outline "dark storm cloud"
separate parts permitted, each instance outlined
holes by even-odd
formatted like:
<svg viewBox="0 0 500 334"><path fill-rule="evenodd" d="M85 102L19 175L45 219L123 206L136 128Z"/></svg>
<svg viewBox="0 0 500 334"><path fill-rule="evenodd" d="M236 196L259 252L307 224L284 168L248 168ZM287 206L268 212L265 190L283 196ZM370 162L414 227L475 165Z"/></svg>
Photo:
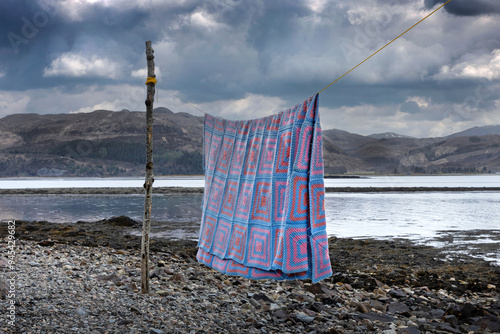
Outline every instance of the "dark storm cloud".
<svg viewBox="0 0 500 334"><path fill-rule="evenodd" d="M408 101L404 103L403 103L400 108L401 112L412 114L416 114L420 112L420 108L418 104L416 102L412 101Z"/></svg>
<svg viewBox="0 0 500 334"><path fill-rule="evenodd" d="M57 78L44 77L43 73L61 54L70 53L109 59L120 65L122 69L143 67L144 40L160 41L165 38L175 43L175 50L183 60L182 64L171 64L178 68L170 68L170 54L158 55L158 67L165 59L165 71L179 73L173 79L176 85L168 84L169 89L189 90L199 93L189 96L196 101L228 98L232 95L242 96L250 90L268 92L270 88L266 83L255 84L265 76L275 52L294 54L298 47L310 47L306 45L296 45L294 39L300 27L296 23L297 19L309 15L309 9L300 1L248 1L219 0L173 4L167 3L150 7L131 6L127 8L105 7L98 3L88 4L81 13L82 20L71 20L56 5L50 13L40 7L38 0L18 1L2 1L0 19L3 34L0 44L0 53L7 67L6 76L10 77L9 82L0 82L0 89L13 90L47 87L63 84L72 85L89 79L64 76ZM190 23L190 16L203 10L228 28L214 33ZM248 49L237 52L226 52L229 46L237 42ZM246 59L244 52L256 52L257 59ZM109 83L109 79L94 77L94 83ZM121 82L135 82L133 78L120 77ZM254 66L255 70L252 74L243 70Z"/></svg>
<svg viewBox="0 0 500 334"><path fill-rule="evenodd" d="M453 0L444 7L450 13L460 16L473 16L489 14L500 14L500 2L497 0L476 0L472 1L468 0ZM438 4L444 3L448 0L425 0L425 5L427 8L431 8Z"/></svg>
<svg viewBox="0 0 500 334"><path fill-rule="evenodd" d="M317 92L410 26L422 15L422 5L429 10L444 1L440 0L338 0L332 1L314 0L197 0L141 1L109 0L105 2L80 0L0 0L0 96L23 112L72 111L89 111L93 108L140 108L143 104L144 75L141 71L145 68L144 41L153 40L157 73L161 72L158 91L171 90L190 102L205 106L216 112L232 101L262 101L280 106L291 105ZM492 110L500 96L500 88L494 55L500 44L497 33L500 24L479 16L500 13L500 4L497 0L453 1L445 7L453 16L442 10L321 94L321 106L333 111L348 110L347 114L338 115L345 123L347 131L350 123L357 124L360 117L390 117L396 115L415 120L438 120L452 105L465 106L457 109L460 117L472 108L478 112ZM10 112L7 103L0 100L0 118ZM483 88L476 94L484 78L491 78L486 95ZM45 96L56 96L60 104L51 110L52 99ZM127 102L123 101L129 91L136 95ZM251 107L240 116L252 118ZM394 130L384 129L366 129L370 133ZM47 9L43 3L57 4ZM192 111L188 108L175 111Z"/></svg>
<svg viewBox="0 0 500 334"><path fill-rule="evenodd" d="M314 54L325 52L324 35L320 32L312 31L302 22L312 16L311 10L301 1L290 1L234 1L231 6L223 6L224 1L207 1L185 15L191 15L202 9L220 24L212 33L205 27L183 24L187 19L177 18L176 23L168 25L164 28L164 36L175 45L175 53L180 60L176 63L168 54L164 54L165 70L173 75L173 85L168 88L190 93L185 98L197 102L240 98L249 93L269 95L276 94L287 97L314 93L323 83L311 82L307 76L295 76L295 80L290 80L299 67L309 66L312 60L306 58L283 69L278 69L279 65L298 57L305 51ZM335 32L329 31L330 36Z"/></svg>
<svg viewBox="0 0 500 334"><path fill-rule="evenodd" d="M143 52L145 37L158 38L158 29L152 29L149 33L144 23L147 19L148 13L140 8L132 11L118 11L96 5L88 8L85 14L85 20L68 20L59 9L40 6L37 1L3 1L0 6L0 18L2 35L0 41L0 52L6 68L6 74L10 79L8 83L0 82L0 89L14 90L56 86L62 83L72 85L77 82L85 84L86 78L81 82L76 78L43 78L43 72L58 56L66 52L72 52L107 57L123 64L127 64ZM103 78L102 83L110 81Z"/></svg>

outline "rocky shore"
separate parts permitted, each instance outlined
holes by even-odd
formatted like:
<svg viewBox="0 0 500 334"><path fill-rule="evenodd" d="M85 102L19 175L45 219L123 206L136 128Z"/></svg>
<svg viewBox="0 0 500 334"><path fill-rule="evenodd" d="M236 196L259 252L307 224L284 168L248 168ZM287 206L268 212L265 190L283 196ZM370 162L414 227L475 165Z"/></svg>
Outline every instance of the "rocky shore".
<svg viewBox="0 0 500 334"><path fill-rule="evenodd" d="M46 222L16 222L15 276L15 327L10 326L7 311L0 313L0 333L310 333L500 333L500 268L481 260L470 258L464 255L451 258L438 249L416 245L404 240L385 241L330 238L329 244L334 276L317 284L306 281L279 282L268 280L256 281L220 274L196 262L196 242L189 241L151 240L151 295L140 294L140 239L129 232L141 229L141 225L125 216L97 222L80 222L72 224L54 224ZM12 277L5 257L0 257L0 305L9 305L7 277ZM0 223L0 236L7 236L7 224ZM1 253L5 254L7 239L1 239Z"/></svg>

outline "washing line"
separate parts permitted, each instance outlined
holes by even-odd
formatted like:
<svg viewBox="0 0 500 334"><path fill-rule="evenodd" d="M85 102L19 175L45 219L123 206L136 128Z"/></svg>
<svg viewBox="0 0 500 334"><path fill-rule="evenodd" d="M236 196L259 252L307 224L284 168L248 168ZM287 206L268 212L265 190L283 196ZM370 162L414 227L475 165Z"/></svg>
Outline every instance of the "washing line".
<svg viewBox="0 0 500 334"><path fill-rule="evenodd" d="M447 4L453 0L448 0L448 1L423 18L405 31L399 35L382 47L358 64L338 78L321 90L318 93L322 92L338 81L358 67L365 62L382 50L398 39L405 34L411 30L426 19L439 10Z"/></svg>

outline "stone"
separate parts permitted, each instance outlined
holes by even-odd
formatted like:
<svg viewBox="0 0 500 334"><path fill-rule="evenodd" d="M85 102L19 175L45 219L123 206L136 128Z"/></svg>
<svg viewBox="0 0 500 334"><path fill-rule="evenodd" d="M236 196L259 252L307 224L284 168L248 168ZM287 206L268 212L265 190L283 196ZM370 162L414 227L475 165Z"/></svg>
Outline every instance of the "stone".
<svg viewBox="0 0 500 334"><path fill-rule="evenodd" d="M150 334L165 334L165 332L161 330L152 328L150 330Z"/></svg>
<svg viewBox="0 0 500 334"><path fill-rule="evenodd" d="M271 311L275 311L281 309L282 307L275 303L271 303L270 306L269 310Z"/></svg>
<svg viewBox="0 0 500 334"><path fill-rule="evenodd" d="M115 273L111 273L113 274L105 275L101 275L97 277L97 280L102 281L110 281L116 284L117 286L120 282L121 284L121 278Z"/></svg>
<svg viewBox="0 0 500 334"><path fill-rule="evenodd" d="M45 240L40 242L37 244L43 247L49 247L54 245L55 243L52 241L48 240Z"/></svg>
<svg viewBox="0 0 500 334"><path fill-rule="evenodd" d="M273 317L275 317L279 319L284 319L288 317L288 314L283 310L277 310L273 312Z"/></svg>
<svg viewBox="0 0 500 334"><path fill-rule="evenodd" d="M368 307L364 304L360 302L353 302L353 306L355 306L357 310L361 313L368 313L369 311Z"/></svg>
<svg viewBox="0 0 500 334"><path fill-rule="evenodd" d="M8 259L2 256L0 256L0 268L3 267L7 267L9 266L8 261Z"/></svg>
<svg viewBox="0 0 500 334"><path fill-rule="evenodd" d="M432 310L428 312L428 314L427 318L431 319L442 319L442 318L445 313L445 311L441 309L432 309Z"/></svg>
<svg viewBox="0 0 500 334"><path fill-rule="evenodd" d="M485 283L475 284L473 289L462 295L450 289L447 271L452 270L458 286L460 280L469 281L471 288L476 280L468 273L458 274L454 263L435 269L443 271L425 276L414 275L412 265L394 271L394 278L382 272L368 273L362 268L372 268L361 263L350 263L349 268L335 267L335 277L313 285L310 281L299 281L291 283L269 280L256 281L224 275L195 262L196 243L164 243L158 239L151 243L151 263L162 269L152 268L151 294L140 294L141 270L138 244L127 244L128 248L91 247L57 242L53 248L42 248L36 243L47 238L48 230L41 229L43 236L35 241L23 240L19 242L16 258L16 280L24 285L16 290L16 311L19 315L20 327L29 328L32 332L69 333L97 332L136 333L284 333L383 333L413 334L436 333L500 332L497 328L500 308L496 291L488 290ZM83 234L78 239L78 243L87 243L86 239L101 241L99 234ZM8 332L5 314L0 314L0 333ZM118 240L123 236L115 228L111 244L122 247ZM496 283L479 271L476 275L481 282ZM401 291L406 296L397 299L395 291ZM95 224L92 228L101 231L103 224ZM396 266L388 262L382 266L391 269ZM118 281L122 288L116 288L112 280ZM372 275L381 277L379 283L373 280ZM351 291L347 289L346 283L357 288ZM406 283L397 280L403 276L408 279ZM0 282L9 283L3 275ZM430 288L417 288L427 283ZM125 233L133 229L120 228ZM421 262L423 268L431 264ZM420 281L415 283L412 277L417 277ZM380 292L381 298L376 296L376 290ZM439 295L436 286L442 289ZM175 283L177 277L181 283Z"/></svg>
<svg viewBox="0 0 500 334"><path fill-rule="evenodd" d="M327 287L320 283L316 283L311 285L306 288L307 291L312 293L316 295L324 294L326 297L330 297L335 295L335 293L331 290L327 288Z"/></svg>
<svg viewBox="0 0 500 334"><path fill-rule="evenodd" d="M410 311L409 307L405 304L400 302L393 302L388 305L388 312L392 314L401 314L405 313L410 312Z"/></svg>
<svg viewBox="0 0 500 334"><path fill-rule="evenodd" d="M439 323L436 328L439 330L450 332L450 333L461 334L461 332L460 330L456 328L451 326L450 324L446 323Z"/></svg>
<svg viewBox="0 0 500 334"><path fill-rule="evenodd" d="M393 289L392 289L387 293L391 296L395 298L405 298L406 296L407 295L403 292L399 290Z"/></svg>
<svg viewBox="0 0 500 334"><path fill-rule="evenodd" d="M384 323L391 323L396 320L395 319L395 318L386 314L377 313L373 312L368 313L355 316L356 319L367 319L373 322L378 321Z"/></svg>
<svg viewBox="0 0 500 334"><path fill-rule="evenodd" d="M177 273L173 275L172 275L170 279L171 281L176 282L186 282L186 279L182 273Z"/></svg>
<svg viewBox="0 0 500 334"><path fill-rule="evenodd" d="M413 327L407 327L409 328L402 329L398 331L398 334L421 334L421 332L417 327L411 326Z"/></svg>
<svg viewBox="0 0 500 334"><path fill-rule="evenodd" d="M107 224L115 226L124 227L138 227L142 225L129 217L122 215L123 216L113 217L104 221L104 224Z"/></svg>
<svg viewBox="0 0 500 334"><path fill-rule="evenodd" d="M288 297L295 299L300 302L304 302L313 303L315 300L315 298L304 293L304 294L293 292L295 293L290 294L290 296Z"/></svg>
<svg viewBox="0 0 500 334"><path fill-rule="evenodd" d="M259 301L261 300L267 303L269 303L273 302L266 294L262 293L258 293L254 294L250 297L253 298L255 300Z"/></svg>
<svg viewBox="0 0 500 334"><path fill-rule="evenodd" d="M154 269L150 271L149 276L150 279L155 278L159 278L163 276L164 274L164 269L161 267L155 267Z"/></svg>
<svg viewBox="0 0 500 334"><path fill-rule="evenodd" d="M160 296L166 296L171 295L171 292L170 291L162 290L157 290L156 293L157 294Z"/></svg>
<svg viewBox="0 0 500 334"><path fill-rule="evenodd" d="M490 330L492 332L500 332L500 318L497 317L493 315L488 315L484 317L475 322L475 325L479 326L481 328L486 328Z"/></svg>
<svg viewBox="0 0 500 334"><path fill-rule="evenodd" d="M370 300L369 304L371 308L372 308L378 311L385 312L387 310L387 306L382 304L382 303L376 300Z"/></svg>
<svg viewBox="0 0 500 334"><path fill-rule="evenodd" d="M342 298L338 296L333 296L331 297L326 297L321 299L322 303L326 305L333 305L342 303Z"/></svg>
<svg viewBox="0 0 500 334"><path fill-rule="evenodd" d="M376 297L380 297L385 298L387 296L385 291L382 289L378 287L373 290L375 291L373 291Z"/></svg>
<svg viewBox="0 0 500 334"><path fill-rule="evenodd" d="M295 315L297 319L305 323L309 323L313 322L315 318L314 316L310 316L306 314L303 312L299 312Z"/></svg>
<svg viewBox="0 0 500 334"><path fill-rule="evenodd" d="M393 329L388 329L381 332L383 334L397 334L397 332Z"/></svg>
<svg viewBox="0 0 500 334"><path fill-rule="evenodd" d="M477 316L481 316L485 314L485 312L483 308L477 305L476 305L469 303L465 303L460 309L458 313L452 313L460 319L465 319Z"/></svg>
<svg viewBox="0 0 500 334"><path fill-rule="evenodd" d="M85 317L89 315L88 311L83 308L79 307L75 310L75 312L76 314L81 317Z"/></svg>
<svg viewBox="0 0 500 334"><path fill-rule="evenodd" d="M138 290L137 286L134 282L130 282L127 287L131 290L134 291Z"/></svg>
<svg viewBox="0 0 500 334"><path fill-rule="evenodd" d="M443 319L445 322L450 324L454 326L458 325L458 320L456 316L452 314L448 315L445 315L443 318Z"/></svg>

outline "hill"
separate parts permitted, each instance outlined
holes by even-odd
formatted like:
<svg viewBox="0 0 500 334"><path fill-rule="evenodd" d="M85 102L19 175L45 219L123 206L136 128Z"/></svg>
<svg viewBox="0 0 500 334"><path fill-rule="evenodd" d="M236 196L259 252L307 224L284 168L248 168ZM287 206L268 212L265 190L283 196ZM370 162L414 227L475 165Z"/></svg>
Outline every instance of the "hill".
<svg viewBox="0 0 500 334"><path fill-rule="evenodd" d="M56 176L60 175L83 176L120 176L143 175L145 160L145 112L96 110L90 113L49 115L27 114L11 115L0 119L0 176ZM154 158L156 174L202 174L202 151L203 118L184 113L174 113L165 108L157 108L154 112Z"/></svg>
<svg viewBox="0 0 500 334"><path fill-rule="evenodd" d="M412 138L412 137L395 133L393 132L386 132L382 133L374 134L367 136L375 139L379 139L400 138Z"/></svg>
<svg viewBox="0 0 500 334"><path fill-rule="evenodd" d="M333 160L325 159L325 173L338 173L340 167L345 166L344 172L357 173L365 172L386 173L460 173L495 172L500 171L500 134L492 134L477 136L469 136L467 131L441 138L386 137L376 138L369 136L356 135L340 130L328 130L323 133L325 142L337 144L334 151L336 155ZM325 144L325 156L329 155L328 151L333 151ZM480 133L481 128L477 128L473 133ZM487 127L485 134L492 128ZM348 162L356 162L350 166Z"/></svg>
<svg viewBox="0 0 500 334"><path fill-rule="evenodd" d="M493 125L491 126L475 127L456 133L450 135L445 137L446 138L464 137L469 136L479 136L496 135L500 135L500 125L496 125L496 126Z"/></svg>
<svg viewBox="0 0 500 334"><path fill-rule="evenodd" d="M119 112L97 110L91 113L46 115L30 114L15 114L0 119L0 176L136 176L144 174L145 154L145 112L123 110ZM323 130L325 171L329 174L358 173L409 173L500 172L500 126L474 128L442 138L414 138L392 133L363 136L336 129ZM166 108L157 108L154 112L154 159L156 175L190 174L202 174L203 118L184 113L174 113Z"/></svg>

